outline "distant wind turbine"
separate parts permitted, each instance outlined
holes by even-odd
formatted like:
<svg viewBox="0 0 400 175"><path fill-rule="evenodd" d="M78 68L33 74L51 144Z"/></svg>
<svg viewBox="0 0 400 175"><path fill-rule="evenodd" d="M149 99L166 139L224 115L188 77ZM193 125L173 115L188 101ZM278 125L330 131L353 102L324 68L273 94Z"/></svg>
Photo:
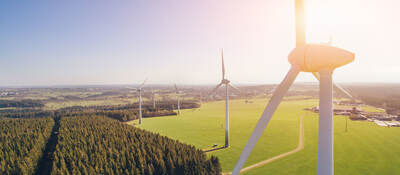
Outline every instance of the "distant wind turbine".
<svg viewBox="0 0 400 175"><path fill-rule="evenodd" d="M142 89L145 84L147 80L147 78L146 78L141 85L137 88L137 92L139 93L139 124L142 124Z"/></svg>
<svg viewBox="0 0 400 175"><path fill-rule="evenodd" d="M202 95L200 91L199 96L199 102L201 106L202 103Z"/></svg>
<svg viewBox="0 0 400 175"><path fill-rule="evenodd" d="M177 114L180 115L180 96L179 95L180 93L178 89L176 84L174 84L176 96L177 98Z"/></svg>
<svg viewBox="0 0 400 175"><path fill-rule="evenodd" d="M222 68L222 79L220 83L210 92L209 96L210 96L216 92L222 85L225 85L225 147L229 147L230 146L229 141L229 87L230 87L237 90L239 89L231 85L229 80L225 78L225 69L224 62L223 49L221 50Z"/></svg>
<svg viewBox="0 0 400 175"><path fill-rule="evenodd" d="M155 93L153 88L151 88L152 100L153 105L153 109L156 109L155 97Z"/></svg>

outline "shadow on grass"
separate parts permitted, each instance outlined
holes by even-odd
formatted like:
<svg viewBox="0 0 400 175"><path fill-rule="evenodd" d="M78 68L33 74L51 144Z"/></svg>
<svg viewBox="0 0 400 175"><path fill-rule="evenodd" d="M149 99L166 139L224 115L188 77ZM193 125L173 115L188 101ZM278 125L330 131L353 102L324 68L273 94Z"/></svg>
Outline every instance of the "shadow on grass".
<svg viewBox="0 0 400 175"><path fill-rule="evenodd" d="M224 149L228 148L229 147L222 146L221 147L207 148L202 149L202 151L207 152L205 153L210 152L211 152Z"/></svg>

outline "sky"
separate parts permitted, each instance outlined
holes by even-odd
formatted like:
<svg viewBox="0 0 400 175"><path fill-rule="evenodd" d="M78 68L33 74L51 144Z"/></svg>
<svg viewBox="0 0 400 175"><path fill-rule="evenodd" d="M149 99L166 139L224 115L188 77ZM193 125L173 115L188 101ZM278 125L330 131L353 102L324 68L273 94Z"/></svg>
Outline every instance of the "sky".
<svg viewBox="0 0 400 175"><path fill-rule="evenodd" d="M0 1L0 86L86 85L109 84L137 84L148 78L149 84L217 84L221 78L221 68L220 51L223 47L227 76L234 84L256 84L279 83L291 67L286 57L295 46L294 0L250 0L246 1L234 0L184 0L80 1L34 1ZM333 45L354 52L356 57L354 62L335 70L333 80L340 83L375 82L400 83L400 32L399 16L400 2L395 0L306 0L307 41L311 43L327 42L332 38ZM297 82L316 82L310 73L301 73Z"/></svg>

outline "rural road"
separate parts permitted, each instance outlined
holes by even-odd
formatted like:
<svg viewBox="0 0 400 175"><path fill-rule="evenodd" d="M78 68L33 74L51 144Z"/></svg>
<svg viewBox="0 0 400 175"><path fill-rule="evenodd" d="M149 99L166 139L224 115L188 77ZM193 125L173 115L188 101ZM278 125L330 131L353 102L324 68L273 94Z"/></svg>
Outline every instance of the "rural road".
<svg viewBox="0 0 400 175"><path fill-rule="evenodd" d="M304 147L304 131L303 116L301 116L300 119L300 125L299 130L300 128L299 135L299 141L298 145L295 149L290 151L276 156L263 161L257 163L244 168L240 171L241 173L244 172L251 170L251 169L259 167L272 162L281 158L288 156L297 152L303 149ZM227 172L229 173L222 173L222 175L229 175L233 173L231 172Z"/></svg>

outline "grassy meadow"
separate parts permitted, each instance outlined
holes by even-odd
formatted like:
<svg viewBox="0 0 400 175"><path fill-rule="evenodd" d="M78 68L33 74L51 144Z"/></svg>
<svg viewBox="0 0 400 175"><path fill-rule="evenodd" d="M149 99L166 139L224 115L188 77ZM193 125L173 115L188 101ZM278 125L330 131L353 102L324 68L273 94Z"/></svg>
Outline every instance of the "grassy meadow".
<svg viewBox="0 0 400 175"><path fill-rule="evenodd" d="M276 174L316 174L318 130L318 114L306 111L302 109L318 105L318 100L313 99L309 100L288 100L282 102L264 133L247 161L245 167L296 148L299 135L299 116L304 116L305 136L305 145L304 149L294 154L258 168L253 169L242 174L265 174L269 172ZM345 117L339 116L334 118L335 130L335 174L362 175L371 174L400 174L400 167L392 165L400 164L400 138L396 136L400 135L400 128L383 128L369 122L361 122L348 120L349 131L345 133ZM182 111L180 116L175 116L144 119L143 123L140 127L147 130L159 133L195 146L200 149L209 147L215 144L224 146L224 101L204 103L201 108L195 110L191 109ZM207 154L219 156L223 172L231 172L235 164L268 101L267 99L252 99L253 103L246 103L242 100L232 100L230 104L231 147L209 153Z"/></svg>

